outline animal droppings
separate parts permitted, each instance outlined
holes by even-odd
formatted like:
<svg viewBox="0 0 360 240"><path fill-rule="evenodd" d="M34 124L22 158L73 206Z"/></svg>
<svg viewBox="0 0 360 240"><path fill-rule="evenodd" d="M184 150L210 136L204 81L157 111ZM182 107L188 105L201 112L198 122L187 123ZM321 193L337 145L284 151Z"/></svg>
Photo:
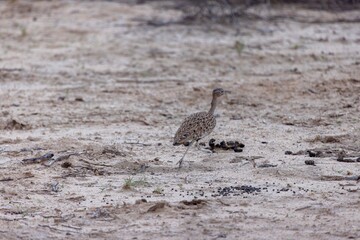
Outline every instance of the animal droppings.
<svg viewBox="0 0 360 240"><path fill-rule="evenodd" d="M215 139L210 139L209 143L207 144L209 145L208 149L212 150L210 151L215 151L215 149L228 150L232 150L235 152L242 152L245 146L244 144L239 142L240 141L228 141L222 140L219 144L218 142L217 144Z"/></svg>

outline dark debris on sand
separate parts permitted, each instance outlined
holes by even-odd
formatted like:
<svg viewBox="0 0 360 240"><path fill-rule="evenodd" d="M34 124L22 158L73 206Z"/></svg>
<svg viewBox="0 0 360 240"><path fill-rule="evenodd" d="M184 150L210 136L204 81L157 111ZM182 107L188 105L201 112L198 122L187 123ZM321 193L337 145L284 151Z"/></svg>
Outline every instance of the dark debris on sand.
<svg viewBox="0 0 360 240"><path fill-rule="evenodd" d="M216 140L214 139L210 139L209 144L209 148L211 151L215 151L217 149L228 150L232 150L235 152L242 152L245 146L244 144L239 142L240 141L226 141L222 140L220 143L216 143Z"/></svg>

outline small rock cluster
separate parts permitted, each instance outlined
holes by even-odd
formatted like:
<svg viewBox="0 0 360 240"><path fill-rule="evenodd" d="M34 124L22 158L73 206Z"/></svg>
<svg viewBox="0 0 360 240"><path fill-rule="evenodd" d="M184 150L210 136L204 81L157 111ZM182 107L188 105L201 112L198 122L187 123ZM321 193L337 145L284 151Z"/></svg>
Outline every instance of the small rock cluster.
<svg viewBox="0 0 360 240"><path fill-rule="evenodd" d="M210 139L209 144L209 146L210 150L214 151L216 148L225 150L229 150L231 149L235 152L242 152L245 146L244 144L237 141L224 141L224 140L217 144L215 139Z"/></svg>

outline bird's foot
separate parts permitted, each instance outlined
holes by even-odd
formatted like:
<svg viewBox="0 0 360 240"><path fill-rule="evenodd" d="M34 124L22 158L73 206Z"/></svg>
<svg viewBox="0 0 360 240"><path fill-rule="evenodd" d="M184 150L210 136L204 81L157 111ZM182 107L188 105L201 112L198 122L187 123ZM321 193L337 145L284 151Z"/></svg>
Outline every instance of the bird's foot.
<svg viewBox="0 0 360 240"><path fill-rule="evenodd" d="M178 169L181 169L183 160L183 158L182 158L175 164L178 165Z"/></svg>

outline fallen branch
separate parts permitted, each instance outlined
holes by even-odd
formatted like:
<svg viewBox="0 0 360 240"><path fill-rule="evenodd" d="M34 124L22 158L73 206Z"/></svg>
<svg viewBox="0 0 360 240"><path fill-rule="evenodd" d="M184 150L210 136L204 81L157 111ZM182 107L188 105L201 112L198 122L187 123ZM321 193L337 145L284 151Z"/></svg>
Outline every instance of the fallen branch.
<svg viewBox="0 0 360 240"><path fill-rule="evenodd" d="M337 161L340 162L352 163L356 163L356 162L360 163L360 157L356 159L344 158L338 158Z"/></svg>
<svg viewBox="0 0 360 240"><path fill-rule="evenodd" d="M66 160L71 156L75 155L77 156L81 154L79 153L70 153L72 154L68 154L66 155L60 156L53 160L48 162L49 163L44 164L44 165L49 167L56 162Z"/></svg>
<svg viewBox="0 0 360 240"><path fill-rule="evenodd" d="M142 143L138 141L136 142L128 142L126 141L123 143L128 144L136 145L147 146L151 146L151 144Z"/></svg>
<svg viewBox="0 0 360 240"><path fill-rule="evenodd" d="M114 165L105 164L97 163L90 162L88 161L83 159L79 159L79 161L86 163L90 165L93 165L107 167L114 167ZM92 170L94 169L89 169Z"/></svg>
<svg viewBox="0 0 360 240"><path fill-rule="evenodd" d="M311 205L307 205L309 206L305 206L300 208L295 209L295 211L299 211L307 209L313 207Z"/></svg>
<svg viewBox="0 0 360 240"><path fill-rule="evenodd" d="M74 226L62 224L60 225L67 228L69 228L77 230L83 230L81 229L83 228Z"/></svg>
<svg viewBox="0 0 360 240"><path fill-rule="evenodd" d="M266 168L273 167L277 167L277 165L276 164L272 164L264 163L259 165L256 167L261 168Z"/></svg>
<svg viewBox="0 0 360 240"><path fill-rule="evenodd" d="M15 180L14 179L10 177L6 177L1 179L0 178L0 182L11 181Z"/></svg>
<svg viewBox="0 0 360 240"><path fill-rule="evenodd" d="M36 163L40 163L46 161L46 160L50 160L54 155L53 153L46 153L46 154L39 157L31 158L27 159L23 159L22 162L28 164Z"/></svg>
<svg viewBox="0 0 360 240"><path fill-rule="evenodd" d="M43 227L50 228L48 229L57 231L66 232L79 233L79 231L73 231L69 229L62 229L58 228L48 225L43 224L39 224L38 226Z"/></svg>
<svg viewBox="0 0 360 240"><path fill-rule="evenodd" d="M321 176L321 180L326 181L338 181L349 180L360 181L360 175L358 176L346 176L348 177L340 176L335 176L323 175L325 176Z"/></svg>

